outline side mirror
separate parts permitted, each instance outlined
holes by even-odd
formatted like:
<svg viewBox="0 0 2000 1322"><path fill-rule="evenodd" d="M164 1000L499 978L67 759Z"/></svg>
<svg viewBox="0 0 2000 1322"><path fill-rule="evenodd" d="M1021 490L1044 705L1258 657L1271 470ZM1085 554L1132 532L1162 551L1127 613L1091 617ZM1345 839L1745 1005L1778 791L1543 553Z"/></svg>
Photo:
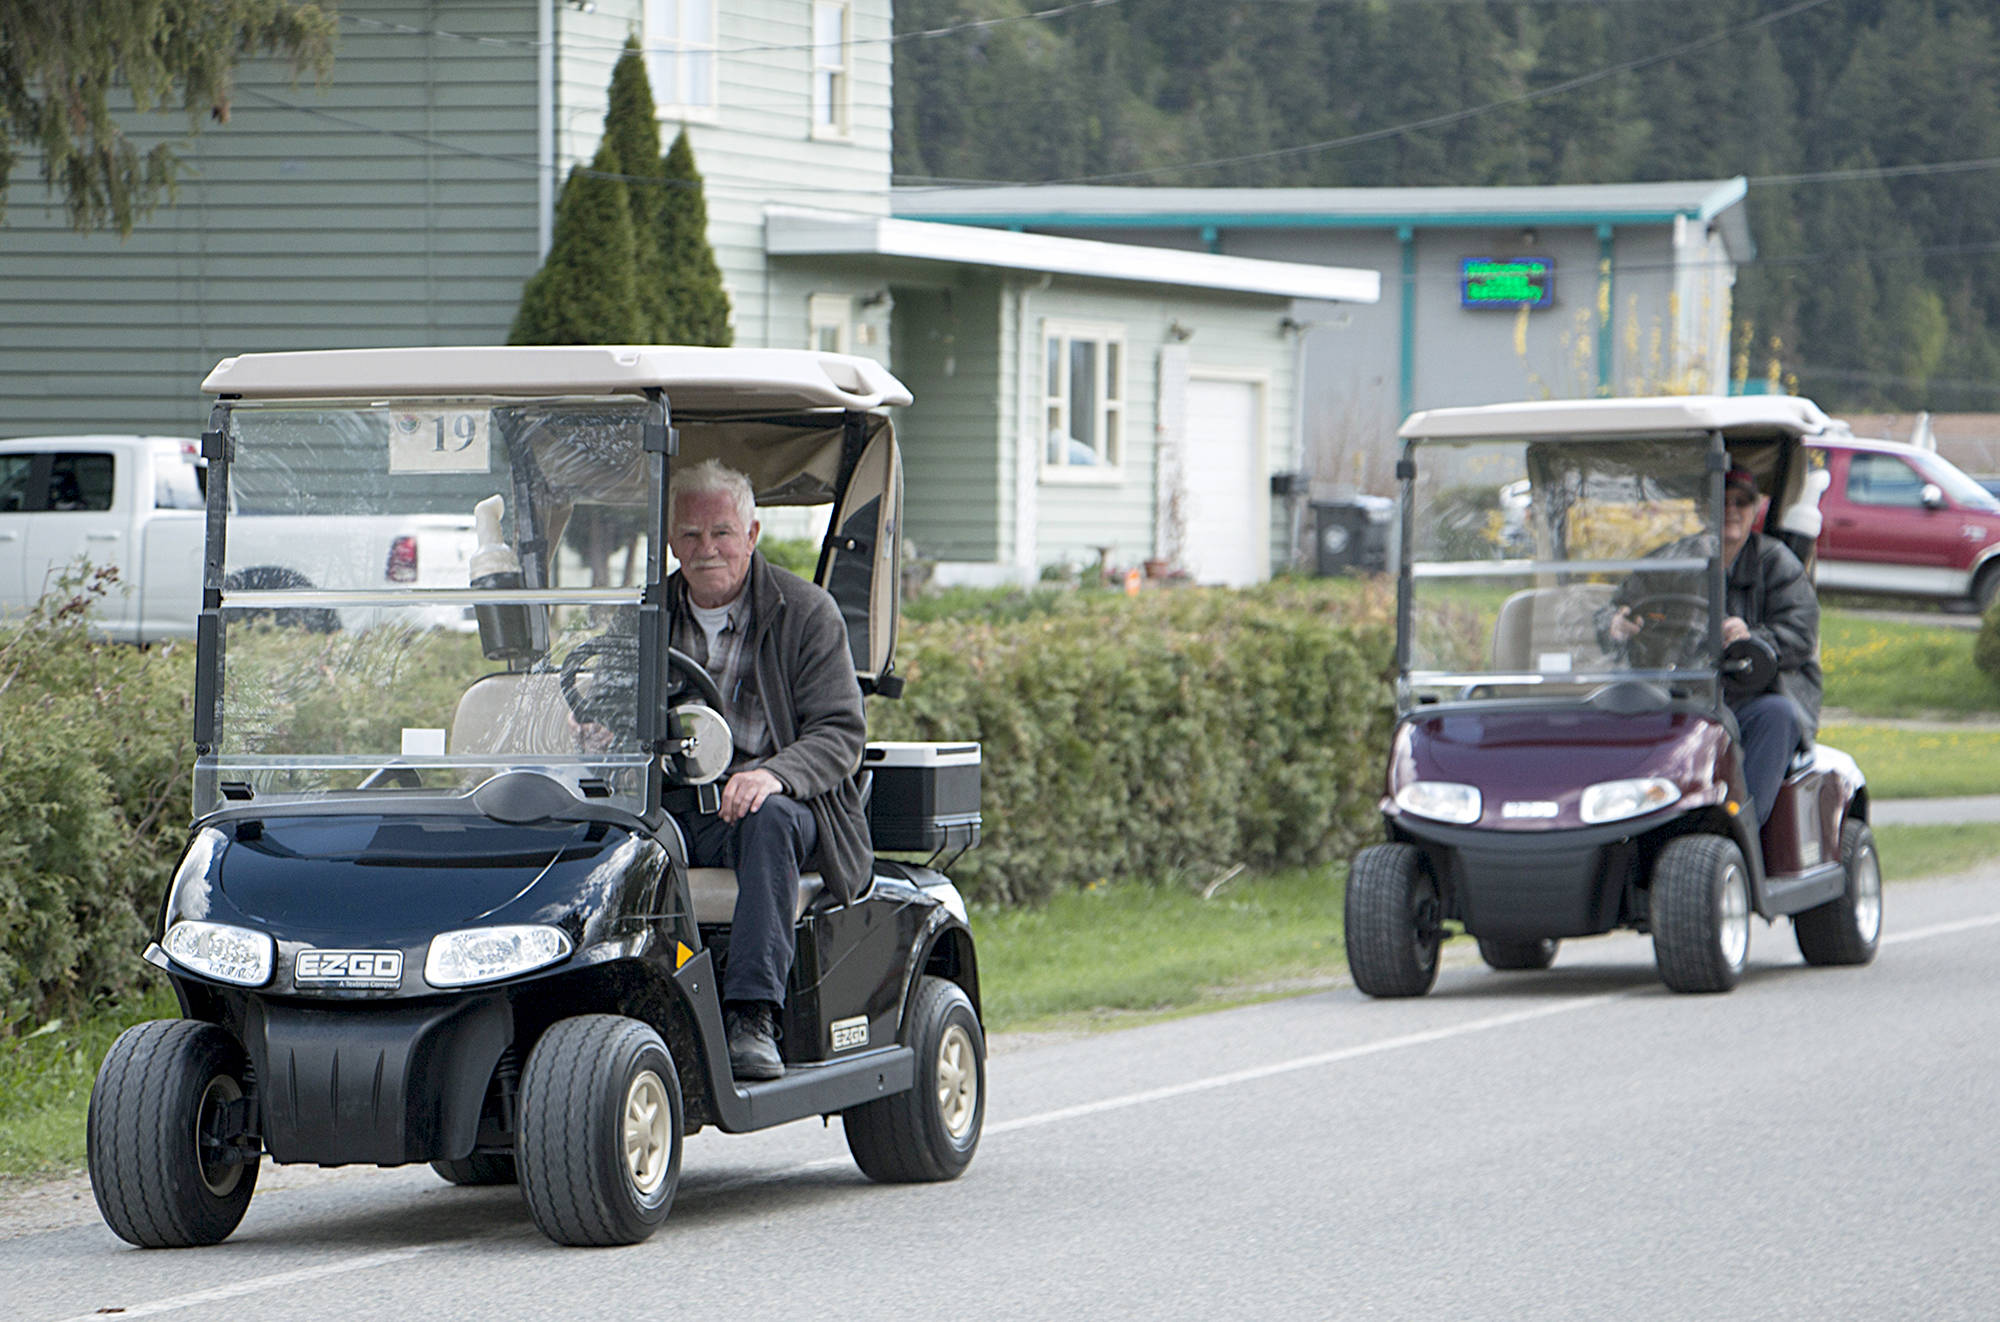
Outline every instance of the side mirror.
<svg viewBox="0 0 2000 1322"><path fill-rule="evenodd" d="M1923 485L1920 495L1921 502L1927 509L1936 510L1943 508L1945 503L1943 492L1937 484L1928 482Z"/></svg>
<svg viewBox="0 0 2000 1322"><path fill-rule="evenodd" d="M677 784L703 785L720 777L733 759L733 737L726 720L711 707L698 703L687 703L670 709L668 750L662 757L663 769Z"/></svg>

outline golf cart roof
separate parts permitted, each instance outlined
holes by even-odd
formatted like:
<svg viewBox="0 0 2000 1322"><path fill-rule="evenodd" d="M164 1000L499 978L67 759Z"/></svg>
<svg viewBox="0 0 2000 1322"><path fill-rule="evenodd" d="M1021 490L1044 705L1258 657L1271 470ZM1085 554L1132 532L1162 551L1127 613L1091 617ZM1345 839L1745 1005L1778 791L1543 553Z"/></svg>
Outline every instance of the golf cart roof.
<svg viewBox="0 0 2000 1322"><path fill-rule="evenodd" d="M664 391L675 416L769 413L823 409L868 410L911 403L911 392L879 363L864 357L807 350L678 346L474 346L334 350L246 354L221 360L202 383L204 392L250 399L286 399L636 395L655 387Z"/></svg>
<svg viewBox="0 0 2000 1322"><path fill-rule="evenodd" d="M1719 431L1731 437L1811 436L1842 429L1810 400L1794 396L1752 395L1744 396L1693 396L1535 401L1424 410L1411 415L1397 433L1403 438L1444 440L1510 436L1557 440L1567 438L1608 438Z"/></svg>

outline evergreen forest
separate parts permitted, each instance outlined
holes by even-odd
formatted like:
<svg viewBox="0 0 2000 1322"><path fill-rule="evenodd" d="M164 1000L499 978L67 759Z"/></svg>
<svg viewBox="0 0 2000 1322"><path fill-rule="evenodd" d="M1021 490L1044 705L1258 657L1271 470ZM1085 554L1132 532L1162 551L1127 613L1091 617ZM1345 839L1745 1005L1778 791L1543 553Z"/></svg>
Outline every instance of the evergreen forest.
<svg viewBox="0 0 2000 1322"><path fill-rule="evenodd" d="M1991 0L1082 0L896 0L895 165L899 184L1062 182L1190 187L1354 187L1564 184L1745 177L1757 258L1742 269L1734 300L1740 375L1772 376L1834 410L2000 411L2000 7Z"/></svg>

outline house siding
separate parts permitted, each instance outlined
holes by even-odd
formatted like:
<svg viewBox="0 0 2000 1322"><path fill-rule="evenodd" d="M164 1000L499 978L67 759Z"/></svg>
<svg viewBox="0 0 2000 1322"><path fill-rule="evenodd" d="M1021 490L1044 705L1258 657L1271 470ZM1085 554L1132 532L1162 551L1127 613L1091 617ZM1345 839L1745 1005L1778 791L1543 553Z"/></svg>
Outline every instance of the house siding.
<svg viewBox="0 0 2000 1322"><path fill-rule="evenodd" d="M897 422L907 486L923 498L906 504L905 530L917 555L928 560L995 562L1002 558L1003 494L1009 489L1000 442L1006 377L1001 371L1002 293L998 282L989 280L942 289L898 288L895 297L894 370L905 379L928 383L913 405L900 410Z"/></svg>

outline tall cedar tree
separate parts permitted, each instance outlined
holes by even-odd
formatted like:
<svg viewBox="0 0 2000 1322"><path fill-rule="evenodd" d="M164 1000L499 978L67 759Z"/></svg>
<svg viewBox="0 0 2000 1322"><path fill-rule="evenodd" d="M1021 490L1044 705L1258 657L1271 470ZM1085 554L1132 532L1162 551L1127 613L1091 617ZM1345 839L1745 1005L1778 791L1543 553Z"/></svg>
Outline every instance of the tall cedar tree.
<svg viewBox="0 0 2000 1322"><path fill-rule="evenodd" d="M705 195L685 128L675 140L664 161L665 186L657 234L662 260L667 310L660 337L662 342L694 345L727 346L732 343L729 301L707 232Z"/></svg>
<svg viewBox="0 0 2000 1322"><path fill-rule="evenodd" d="M331 8L282 0L125 0L115 4L60 0L0 0L0 213L4 213L8 183L24 147L39 153L46 187L62 198L72 224L80 233L110 227L124 237L171 191L178 164L172 144L164 142L143 153L123 135L107 102L115 86L143 112L180 100L191 134L209 120L227 121L237 62L263 50L288 56L295 76L308 71L322 78L331 64L336 25Z"/></svg>
<svg viewBox="0 0 2000 1322"><path fill-rule="evenodd" d="M550 250L542 268L528 281L508 338L510 344L633 344L645 338L636 285L636 263L630 210L618 157L610 140L602 142L589 169L573 168L558 202Z"/></svg>
<svg viewBox="0 0 2000 1322"><path fill-rule="evenodd" d="M652 237L659 233L667 186L655 102L638 40L630 37L611 77L607 112L604 121L604 139L611 144L627 175L625 182L634 239L636 289L641 317L641 339L656 343L676 343L664 271L665 251Z"/></svg>

